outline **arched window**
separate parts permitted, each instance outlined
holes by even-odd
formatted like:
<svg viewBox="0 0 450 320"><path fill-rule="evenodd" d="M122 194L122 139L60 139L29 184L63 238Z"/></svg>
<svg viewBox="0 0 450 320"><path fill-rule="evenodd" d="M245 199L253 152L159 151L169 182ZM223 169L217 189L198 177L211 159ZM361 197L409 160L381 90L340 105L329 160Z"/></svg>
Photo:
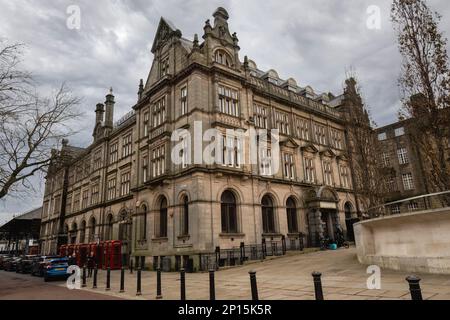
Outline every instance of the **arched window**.
<svg viewBox="0 0 450 320"><path fill-rule="evenodd" d="M298 228L297 211L295 200L291 197L287 199L286 206L287 217L288 227L288 232L291 233L296 233L298 232Z"/></svg>
<svg viewBox="0 0 450 320"><path fill-rule="evenodd" d="M80 238L79 242L81 243L85 243L86 233L86 221L83 220L81 224L80 234Z"/></svg>
<svg viewBox="0 0 450 320"><path fill-rule="evenodd" d="M272 233L276 233L275 226L275 220L273 202L270 196L269 195L265 195L262 200L262 212L263 228L263 232L268 234Z"/></svg>
<svg viewBox="0 0 450 320"><path fill-rule="evenodd" d="M352 207L351 203L347 202L344 207L345 214L345 218L348 220L352 219Z"/></svg>
<svg viewBox="0 0 450 320"><path fill-rule="evenodd" d="M189 235L189 201L187 196L184 196L182 201L183 205L182 212L182 235Z"/></svg>
<svg viewBox="0 0 450 320"><path fill-rule="evenodd" d="M167 236L167 201L165 197L164 196L161 200L160 206L159 232L159 237L162 238L166 238Z"/></svg>
<svg viewBox="0 0 450 320"><path fill-rule="evenodd" d="M221 215L222 233L238 233L237 215L236 204L236 199L234 195L231 191L227 190L222 194L221 199Z"/></svg>
<svg viewBox="0 0 450 320"><path fill-rule="evenodd" d="M231 67L232 65L230 56L224 51L222 50L217 50L215 53L214 57L214 61L220 64L224 65L228 67Z"/></svg>
<svg viewBox="0 0 450 320"><path fill-rule="evenodd" d="M108 215L106 223L105 238L105 240L112 240L113 236L112 234L113 232L113 215L111 214L109 215Z"/></svg>
<svg viewBox="0 0 450 320"><path fill-rule="evenodd" d="M139 219L140 219L139 228L140 232L139 236L140 240L146 240L147 238L147 215L148 213L147 206L143 205L141 209L142 210L142 214Z"/></svg>
<svg viewBox="0 0 450 320"><path fill-rule="evenodd" d="M119 240L124 241L129 241L129 232L130 232L129 228L129 224L127 223L128 215L126 211L124 209L119 215L120 222L119 223Z"/></svg>
<svg viewBox="0 0 450 320"><path fill-rule="evenodd" d="M70 235L70 242L71 244L75 244L76 243L77 231L78 231L77 228L77 224L75 223L73 223L71 228Z"/></svg>
<svg viewBox="0 0 450 320"><path fill-rule="evenodd" d="M88 242L95 241L96 229L96 220L93 216L90 221L89 228L90 230Z"/></svg>

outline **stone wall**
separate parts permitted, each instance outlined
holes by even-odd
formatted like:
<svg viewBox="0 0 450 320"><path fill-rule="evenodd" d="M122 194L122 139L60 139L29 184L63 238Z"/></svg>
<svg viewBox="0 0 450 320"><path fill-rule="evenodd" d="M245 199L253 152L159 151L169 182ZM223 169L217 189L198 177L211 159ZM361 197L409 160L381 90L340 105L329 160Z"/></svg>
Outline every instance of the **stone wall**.
<svg viewBox="0 0 450 320"><path fill-rule="evenodd" d="M383 268L412 272L450 274L450 208L443 209L423 211L380 218L358 223L354 226L359 263L370 265L377 265Z"/></svg>

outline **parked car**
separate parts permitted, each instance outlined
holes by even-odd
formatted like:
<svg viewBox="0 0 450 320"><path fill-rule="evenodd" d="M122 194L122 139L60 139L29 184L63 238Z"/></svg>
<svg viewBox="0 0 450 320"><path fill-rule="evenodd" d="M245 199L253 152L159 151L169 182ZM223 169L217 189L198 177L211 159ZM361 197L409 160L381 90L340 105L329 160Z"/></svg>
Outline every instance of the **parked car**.
<svg viewBox="0 0 450 320"><path fill-rule="evenodd" d="M40 256L35 258L34 257L31 267L31 275L36 276L43 277L44 275L45 268L49 262L50 260L55 259L60 257L58 256Z"/></svg>
<svg viewBox="0 0 450 320"><path fill-rule="evenodd" d="M16 272L26 274L31 273L31 269L33 261L34 258L38 256L32 255L26 255L28 256L24 256L21 261L17 264Z"/></svg>
<svg viewBox="0 0 450 320"><path fill-rule="evenodd" d="M8 259L3 265L5 271L7 271L12 272L16 270L17 265L21 260L23 258L19 257L15 257L11 259Z"/></svg>
<svg viewBox="0 0 450 320"><path fill-rule="evenodd" d="M46 282L52 279L64 278L64 279L68 278L69 274L67 274L67 270L69 265L68 262L68 258L57 258L49 261L45 268L44 275L44 281Z"/></svg>
<svg viewBox="0 0 450 320"><path fill-rule="evenodd" d="M12 255L2 255L0 258L0 270L3 270L4 268L4 264L9 260L13 258Z"/></svg>

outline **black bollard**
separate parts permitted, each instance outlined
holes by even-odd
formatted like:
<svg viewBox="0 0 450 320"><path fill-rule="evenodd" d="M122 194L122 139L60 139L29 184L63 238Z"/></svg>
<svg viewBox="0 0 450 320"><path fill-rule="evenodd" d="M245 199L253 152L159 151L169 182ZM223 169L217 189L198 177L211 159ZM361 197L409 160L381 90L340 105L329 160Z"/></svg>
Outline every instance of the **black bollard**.
<svg viewBox="0 0 450 320"><path fill-rule="evenodd" d="M183 268L181 268L180 273L180 298L182 301L186 300L186 295L185 278L185 269Z"/></svg>
<svg viewBox="0 0 450 320"><path fill-rule="evenodd" d="M133 274L133 261L134 260L130 259L130 274Z"/></svg>
<svg viewBox="0 0 450 320"><path fill-rule="evenodd" d="M159 266L157 269L157 292L156 299L162 299L163 297L162 298L161 281L161 269Z"/></svg>
<svg viewBox="0 0 450 320"><path fill-rule="evenodd" d="M105 290L108 291L110 290L110 267L108 267L107 270L106 288Z"/></svg>
<svg viewBox="0 0 450 320"><path fill-rule="evenodd" d="M97 266L95 266L94 271L93 287L93 289L97 289L97 276L98 270Z"/></svg>
<svg viewBox="0 0 450 320"><path fill-rule="evenodd" d="M421 292L421 288L419 282L422 280L418 277L414 276L409 276L405 279L408 281L409 285L410 292L412 300L423 300L422 294Z"/></svg>
<svg viewBox="0 0 450 320"><path fill-rule="evenodd" d="M122 265L121 271L120 286L120 291L118 292L123 293L125 291L124 288L124 284L125 278L124 280L125 274L125 270L123 266Z"/></svg>
<svg viewBox="0 0 450 320"><path fill-rule="evenodd" d="M312 274L314 282L315 294L316 300L324 300L322 287L321 276L322 274L319 272L313 272Z"/></svg>
<svg viewBox="0 0 450 320"><path fill-rule="evenodd" d="M240 264L243 265L244 263L245 252L244 250L245 246L244 242L241 242L240 245Z"/></svg>
<svg viewBox="0 0 450 320"><path fill-rule="evenodd" d="M86 265L83 266L82 275L82 287L86 287Z"/></svg>
<svg viewBox="0 0 450 320"><path fill-rule="evenodd" d="M251 288L252 300L256 301L259 300L258 295L257 285L256 276L256 271L252 271L254 270L250 271L249 270Z"/></svg>
<svg viewBox="0 0 450 320"><path fill-rule="evenodd" d="M210 269L209 271L209 275L210 291L210 300L215 300L215 271L214 269Z"/></svg>
<svg viewBox="0 0 450 320"><path fill-rule="evenodd" d="M139 267L137 270L137 290L136 295L138 296L142 295L141 290L141 270Z"/></svg>

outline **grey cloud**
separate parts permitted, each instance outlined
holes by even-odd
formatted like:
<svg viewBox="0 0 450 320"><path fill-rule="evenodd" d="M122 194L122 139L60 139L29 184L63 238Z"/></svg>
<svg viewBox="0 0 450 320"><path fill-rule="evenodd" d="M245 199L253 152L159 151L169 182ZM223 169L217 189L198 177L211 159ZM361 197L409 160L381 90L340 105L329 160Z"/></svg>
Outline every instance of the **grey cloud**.
<svg viewBox="0 0 450 320"><path fill-rule="evenodd" d="M241 48L241 60L246 54L262 69L276 69L282 78L294 77L300 85L311 85L319 92L341 93L346 69L354 66L362 85L364 96L375 121L380 125L395 121L400 98L397 82L401 61L395 41L395 35L389 20L390 0L293 0L287 1L233 0L227 1L207 0L139 0L61 1L39 0L0 0L0 37L28 44L28 50L23 64L34 73L43 91L48 92L65 80L73 88L73 92L84 99L80 108L86 115L79 128L81 132L71 139L72 144L82 146L90 144L93 125L95 104L103 101L109 87L113 87L117 102L116 119L128 112L136 100L137 85L140 78L146 78L152 62L150 48L161 15L168 18L182 31L184 36L191 39L195 33L202 35L205 20L210 18L215 8L223 5L230 13L229 27L238 34ZM0 221L8 213L24 211L40 203L40 193L28 201L9 199L0 204ZM366 28L367 7L373 4L380 5L382 12L382 30L373 31ZM67 5L78 4L81 9L81 30L70 30L66 27ZM430 0L429 5L444 15L441 30L450 30L450 8L445 0Z"/></svg>

